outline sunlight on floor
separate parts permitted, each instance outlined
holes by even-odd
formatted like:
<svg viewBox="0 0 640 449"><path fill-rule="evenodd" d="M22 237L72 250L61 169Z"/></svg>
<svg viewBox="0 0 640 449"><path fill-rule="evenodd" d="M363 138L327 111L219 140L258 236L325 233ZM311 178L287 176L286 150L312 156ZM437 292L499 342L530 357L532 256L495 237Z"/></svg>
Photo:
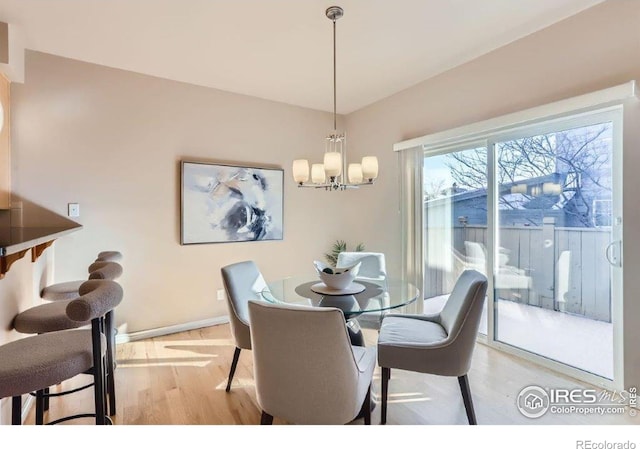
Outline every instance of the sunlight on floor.
<svg viewBox="0 0 640 449"><path fill-rule="evenodd" d="M234 343L232 339L214 339L192 340L174 340L169 339L165 340L159 340L165 347L178 346L234 346Z"/></svg>
<svg viewBox="0 0 640 449"><path fill-rule="evenodd" d="M424 393L419 392L416 392L412 393L399 393L389 394L388 397L392 397L396 398L407 397L424 396Z"/></svg>
<svg viewBox="0 0 640 449"><path fill-rule="evenodd" d="M423 402L428 402L432 401L432 399L427 397L423 398L405 399L392 399L391 396L388 400L389 405L390 404L410 403Z"/></svg>
<svg viewBox="0 0 640 449"><path fill-rule="evenodd" d="M211 363L211 357L194 358L190 357L183 360L172 358L164 358L157 360L151 360L147 362L139 361L130 361L118 362L118 368L124 369L145 367L162 366L183 366L204 367Z"/></svg>
<svg viewBox="0 0 640 449"><path fill-rule="evenodd" d="M402 403L425 402L431 402L432 398L426 395L422 392L410 392L406 393L388 393L388 403Z"/></svg>
<svg viewBox="0 0 640 449"><path fill-rule="evenodd" d="M254 379L250 378L236 378L235 375L231 385L231 389L245 388L249 387L253 388L255 385ZM227 381L226 379L214 387L217 390L226 390Z"/></svg>
<svg viewBox="0 0 640 449"><path fill-rule="evenodd" d="M204 367L211 363L213 359L223 357L219 353L222 348L234 348L233 340L229 339L176 340L172 339L158 339L153 352L147 350L148 341L140 341L124 343L125 350L128 355L125 360L118 360L118 366L124 369L157 366L181 366Z"/></svg>

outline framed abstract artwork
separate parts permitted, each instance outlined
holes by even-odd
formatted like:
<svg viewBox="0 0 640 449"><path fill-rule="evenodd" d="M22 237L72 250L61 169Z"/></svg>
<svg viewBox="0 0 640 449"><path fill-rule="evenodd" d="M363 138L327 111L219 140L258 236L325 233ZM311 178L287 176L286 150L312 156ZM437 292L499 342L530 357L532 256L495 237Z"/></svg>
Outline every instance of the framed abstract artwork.
<svg viewBox="0 0 640 449"><path fill-rule="evenodd" d="M229 242L276 240L283 240L283 191L284 173L282 169L265 168L185 161L181 161L181 244L223 243Z"/></svg>

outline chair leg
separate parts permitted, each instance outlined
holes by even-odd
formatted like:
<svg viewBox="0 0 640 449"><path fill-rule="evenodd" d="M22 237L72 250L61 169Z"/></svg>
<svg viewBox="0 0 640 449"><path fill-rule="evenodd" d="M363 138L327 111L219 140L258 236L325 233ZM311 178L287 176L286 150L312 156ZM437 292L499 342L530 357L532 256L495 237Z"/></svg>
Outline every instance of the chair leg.
<svg viewBox="0 0 640 449"><path fill-rule="evenodd" d="M462 394L468 421L470 425L477 425L477 423L474 409L471 395L469 383L467 375L463 375L458 378L459 383Z"/></svg>
<svg viewBox="0 0 640 449"><path fill-rule="evenodd" d="M44 390L36 390L36 410L35 425L44 425L44 411L45 407L44 394Z"/></svg>
<svg viewBox="0 0 640 449"><path fill-rule="evenodd" d="M12 399L12 425L22 425L22 396L13 396Z"/></svg>
<svg viewBox="0 0 640 449"><path fill-rule="evenodd" d="M260 424L263 425L272 425L273 423L273 416L269 414L268 414L264 411L262 411Z"/></svg>
<svg viewBox="0 0 640 449"><path fill-rule="evenodd" d="M48 411L50 407L50 403L49 398L50 389L48 386L44 391L44 411Z"/></svg>
<svg viewBox="0 0 640 449"><path fill-rule="evenodd" d="M108 378L108 372L106 364L106 360L104 356L102 359L102 379L103 403L105 419L105 425L106 423L106 417L108 413L108 406L109 402L108 397ZM105 340L107 343L107 348L105 352L105 357L108 350L108 339L106 330L105 319L106 315L100 318L100 332L105 336Z"/></svg>
<svg viewBox="0 0 640 449"><path fill-rule="evenodd" d="M363 402L360 414L364 417L364 425L370 425L371 423L371 384L370 384L365 398Z"/></svg>
<svg viewBox="0 0 640 449"><path fill-rule="evenodd" d="M104 357L102 356L101 333L101 319L94 319L92 322L92 344L93 366L94 388L94 398L96 425L102 425L106 424L105 395L106 391L104 387Z"/></svg>
<svg viewBox="0 0 640 449"><path fill-rule="evenodd" d="M241 350L239 347L236 347L234 353L233 359L229 374L228 381L225 391L228 392L230 391L233 378L236 369L240 354Z"/></svg>
<svg viewBox="0 0 640 449"><path fill-rule="evenodd" d="M381 419L380 424L386 424L387 412L388 385L390 377L390 368L382 367L382 394Z"/></svg>
<svg viewBox="0 0 640 449"><path fill-rule="evenodd" d="M106 314L105 321L105 334L107 343L106 360L106 371L107 389L109 409L109 415L113 417L116 413L116 404L115 381L114 375L115 365L115 360L114 353L115 349L114 344L114 331L113 333L114 325L114 313L112 309Z"/></svg>

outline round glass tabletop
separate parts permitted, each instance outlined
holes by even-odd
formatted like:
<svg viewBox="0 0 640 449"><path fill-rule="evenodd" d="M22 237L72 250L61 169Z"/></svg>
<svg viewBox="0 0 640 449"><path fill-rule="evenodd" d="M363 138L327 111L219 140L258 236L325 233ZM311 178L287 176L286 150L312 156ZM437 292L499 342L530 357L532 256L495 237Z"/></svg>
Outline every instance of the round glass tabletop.
<svg viewBox="0 0 640 449"><path fill-rule="evenodd" d="M385 281L357 280L352 284L360 284L363 288L361 292L350 294L335 294L319 293L323 288L324 284L318 279L312 280L308 277L292 277L270 282L261 293L262 297L269 302L305 305L319 307L335 307L341 309L347 319L355 317L366 312L374 312L395 309L415 302L420 292L414 285L406 281L394 279L389 279Z"/></svg>

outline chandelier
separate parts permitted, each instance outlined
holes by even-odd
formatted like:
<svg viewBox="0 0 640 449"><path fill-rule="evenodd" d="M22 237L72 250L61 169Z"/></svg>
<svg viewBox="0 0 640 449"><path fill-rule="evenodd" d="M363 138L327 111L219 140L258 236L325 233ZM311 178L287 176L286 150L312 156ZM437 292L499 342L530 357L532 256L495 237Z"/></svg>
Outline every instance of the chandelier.
<svg viewBox="0 0 640 449"><path fill-rule="evenodd" d="M294 160L292 170L294 179L299 187L323 188L327 190L344 190L348 188L357 188L362 185L371 185L378 176L378 159L374 156L365 156L360 163L347 163L347 150L346 133L337 131L336 108L336 20L343 16L343 8L336 6L331 6L326 11L326 15L333 23L333 130L326 136L323 163L313 163L309 171L309 162L305 159Z"/></svg>

